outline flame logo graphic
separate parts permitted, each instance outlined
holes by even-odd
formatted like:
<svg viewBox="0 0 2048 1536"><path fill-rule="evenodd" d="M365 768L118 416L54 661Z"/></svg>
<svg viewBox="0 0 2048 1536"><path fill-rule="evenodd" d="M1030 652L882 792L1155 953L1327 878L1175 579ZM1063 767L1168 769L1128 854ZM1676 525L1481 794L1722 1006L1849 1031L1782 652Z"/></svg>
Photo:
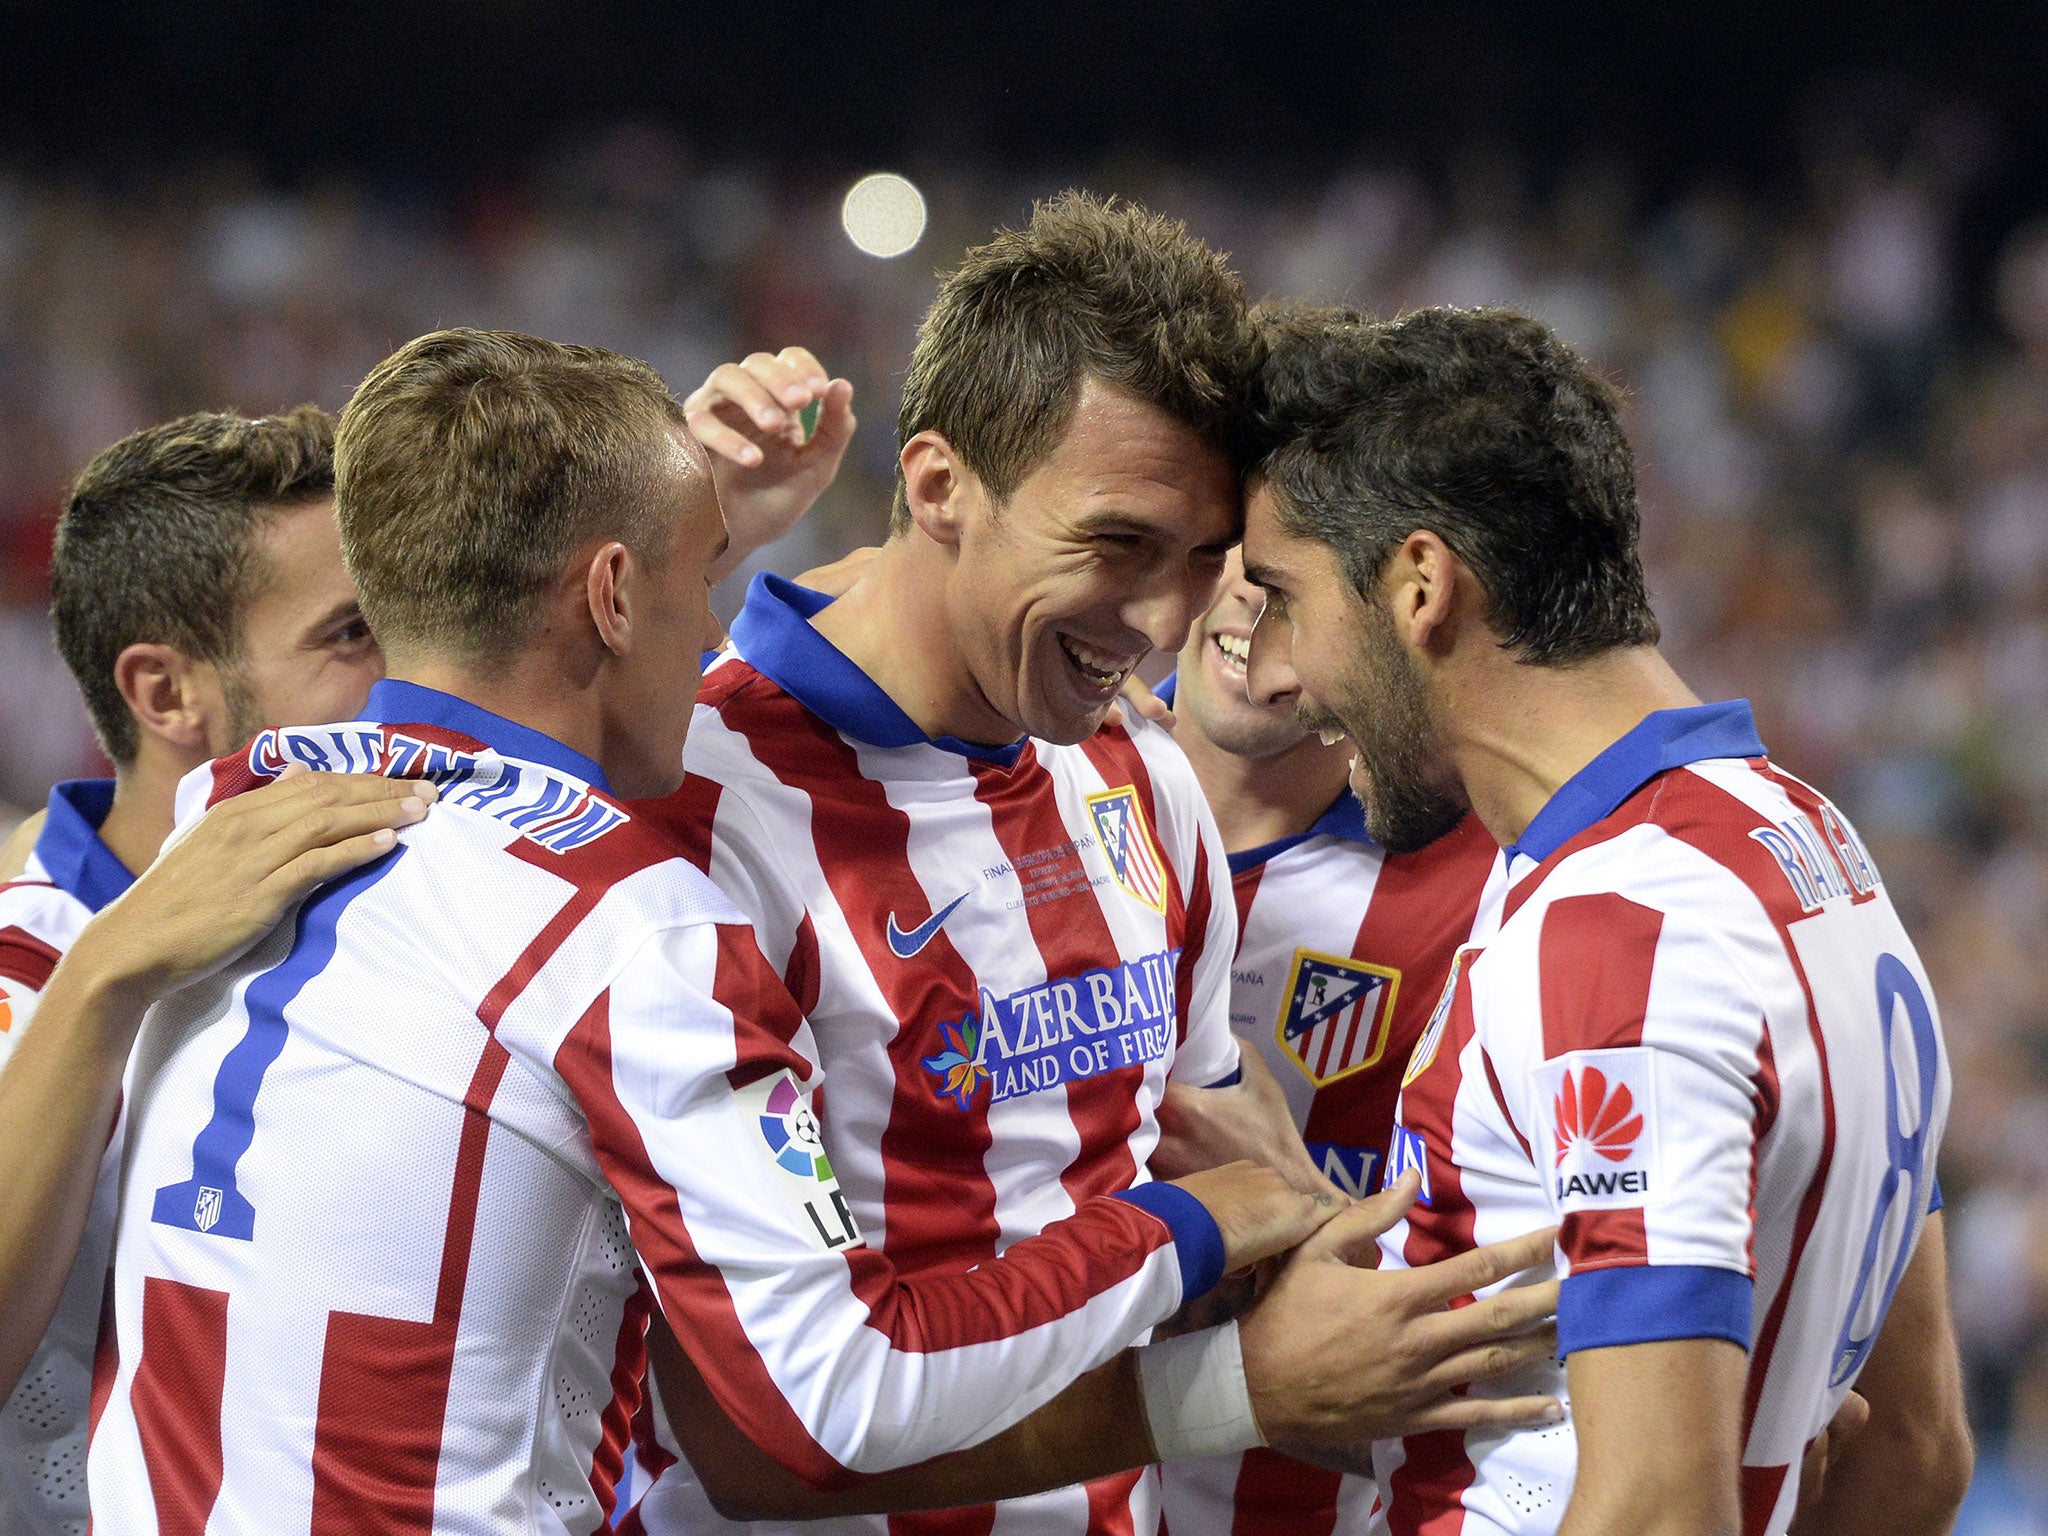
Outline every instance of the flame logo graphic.
<svg viewBox="0 0 2048 1536"><path fill-rule="evenodd" d="M1636 1112L1632 1093L1626 1084L1615 1083L1610 1094L1608 1080L1598 1067L1587 1066L1578 1075L1566 1074L1555 1102L1555 1163L1560 1165L1575 1142L1585 1141L1604 1159L1618 1163L1628 1159L1645 1122Z"/></svg>

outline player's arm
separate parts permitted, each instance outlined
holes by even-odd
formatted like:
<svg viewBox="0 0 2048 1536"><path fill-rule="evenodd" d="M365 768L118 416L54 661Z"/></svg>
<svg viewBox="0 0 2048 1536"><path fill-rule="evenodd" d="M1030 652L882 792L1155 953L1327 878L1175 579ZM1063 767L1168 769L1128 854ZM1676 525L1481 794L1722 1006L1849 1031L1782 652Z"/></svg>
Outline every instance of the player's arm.
<svg viewBox="0 0 2048 1536"><path fill-rule="evenodd" d="M1529 1327L1551 1303L1553 1286L1514 1293L1490 1316L1482 1309L1443 1310L1443 1299L1505 1276L1546 1256L1549 1233L1463 1257L1450 1275L1428 1269L1384 1275L1352 1267L1352 1260L1398 1218L1415 1189L1411 1179L1330 1223L1291 1261L1272 1297L1243 1322L1244 1367L1261 1437L1299 1449L1363 1446L1375 1438L1432 1428L1504 1427L1555 1418L1551 1399L1486 1399L1453 1395L1475 1379L1523 1367L1552 1348L1551 1336ZM722 1410L685 1352L658 1323L650 1338L650 1359L663 1409L681 1449L719 1513L736 1520L792 1520L958 1506L1019 1497L1149 1464L1185 1444L1189 1427L1173 1419L1182 1399L1159 1375L1163 1353L1202 1347L1199 1339L1129 1350L1082 1376L1030 1416L979 1446L834 1490L810 1488L755 1445Z"/></svg>
<svg viewBox="0 0 2048 1536"><path fill-rule="evenodd" d="M1742 1415L1747 1359L1744 1349L1723 1338L1686 1338L1576 1351L1566 1361L1579 1458L1572 1496L1557 1536L1741 1536L1741 1513L1738 1495Z"/></svg>
<svg viewBox="0 0 2048 1536"><path fill-rule="evenodd" d="M0 1393L10 1393L48 1326L79 1247L99 1167L115 1118L123 1072L141 1017L153 1000L229 959L271 926L285 909L314 886L388 851L399 828L424 816L434 788L371 776L301 774L219 805L171 842L129 891L90 922L32 1002L32 1016L0 1075L0 1196ZM20 1029L30 1007L17 1007L15 1028Z"/></svg>
<svg viewBox="0 0 2048 1536"><path fill-rule="evenodd" d="M1869 1356L1856 1380L1856 1389L1869 1403L1869 1416L1862 1429L1829 1455L1819 1496L1794 1525L1794 1536L1856 1536L1879 1529L1900 1536L1940 1536L1951 1529L1971 1478L1974 1455L1964 1408L1961 1369L1949 1307L1942 1213L1930 1215Z"/></svg>
<svg viewBox="0 0 2048 1536"><path fill-rule="evenodd" d="M1237 1159L1249 1159L1273 1168L1299 1189L1339 1193L1310 1158L1279 1083L1257 1048L1240 1041L1239 1080L1222 1086L1196 1087L1169 1081L1158 1112L1161 1134L1149 1165L1155 1176L1168 1178Z"/></svg>

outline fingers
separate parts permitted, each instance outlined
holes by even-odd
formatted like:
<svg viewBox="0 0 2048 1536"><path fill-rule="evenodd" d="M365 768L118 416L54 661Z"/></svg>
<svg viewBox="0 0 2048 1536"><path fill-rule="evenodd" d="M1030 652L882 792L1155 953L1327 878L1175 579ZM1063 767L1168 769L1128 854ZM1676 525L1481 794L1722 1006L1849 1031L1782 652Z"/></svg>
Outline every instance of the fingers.
<svg viewBox="0 0 2048 1536"><path fill-rule="evenodd" d="M1314 1239L1304 1245L1302 1257L1332 1260L1359 1267L1377 1267L1377 1239L1397 1223L1412 1205L1420 1187L1419 1175L1409 1169L1389 1189L1355 1203L1318 1231Z"/></svg>
<svg viewBox="0 0 2048 1536"><path fill-rule="evenodd" d="M1496 1399L1453 1396L1418 1410L1406 1418L1398 1434L1413 1434L1439 1430L1507 1429L1537 1427L1560 1422L1564 1416L1563 1406L1557 1398L1531 1396Z"/></svg>
<svg viewBox="0 0 2048 1536"><path fill-rule="evenodd" d="M844 380L833 381L809 350L792 346L778 354L752 353L739 364L722 364L684 400L685 423L707 450L749 468L764 462L764 451L745 429L764 435L782 434L795 446L803 446L795 414L815 401L826 402L816 434L839 443L850 437L853 427L850 408L852 386Z"/></svg>
<svg viewBox="0 0 2048 1536"><path fill-rule="evenodd" d="M438 797L438 787L432 783L388 778L377 774L307 773L292 775L288 770L272 783L223 803L208 813L205 820L226 829L240 822L250 837L262 839L299 827L303 834L307 820L322 813L381 808L387 810L410 798L432 804ZM353 827L345 836L368 827ZM403 821L374 823L401 825Z"/></svg>
<svg viewBox="0 0 2048 1536"><path fill-rule="evenodd" d="M422 820L439 795L435 784L395 781L405 795L353 798L312 808L276 829L261 844L261 852L281 870L309 851L366 838L381 839L380 847L387 849L396 842L396 830ZM357 858L344 868L363 861Z"/></svg>
<svg viewBox="0 0 2048 1536"><path fill-rule="evenodd" d="M312 848L283 866L262 885L262 892L275 916L306 892L389 853L397 841L394 829L380 828L368 833Z"/></svg>
<svg viewBox="0 0 2048 1536"><path fill-rule="evenodd" d="M1439 1263L1410 1271L1406 1280L1429 1305L1443 1305L1460 1296L1473 1294L1523 1271L1545 1264L1552 1257L1557 1228L1544 1228L1518 1238L1482 1247Z"/></svg>
<svg viewBox="0 0 2048 1536"><path fill-rule="evenodd" d="M1225 1273L1236 1273L1268 1257L1293 1249L1338 1211L1337 1200L1297 1190L1271 1169L1249 1161L1239 1161L1189 1174L1172 1182L1201 1201L1216 1222L1225 1244Z"/></svg>
<svg viewBox="0 0 2048 1536"><path fill-rule="evenodd" d="M1853 1390L1848 1393L1824 1434L1836 1452L1865 1427L1871 1416L1870 1402L1861 1394Z"/></svg>
<svg viewBox="0 0 2048 1536"><path fill-rule="evenodd" d="M1421 1379L1420 1386L1431 1395L1555 1360L1556 1338L1554 1329L1547 1329L1513 1338L1501 1338L1451 1355L1430 1369Z"/></svg>
<svg viewBox="0 0 2048 1536"><path fill-rule="evenodd" d="M1169 706L1133 673L1123 685L1119 705L1129 716L1150 721L1171 731L1177 720Z"/></svg>

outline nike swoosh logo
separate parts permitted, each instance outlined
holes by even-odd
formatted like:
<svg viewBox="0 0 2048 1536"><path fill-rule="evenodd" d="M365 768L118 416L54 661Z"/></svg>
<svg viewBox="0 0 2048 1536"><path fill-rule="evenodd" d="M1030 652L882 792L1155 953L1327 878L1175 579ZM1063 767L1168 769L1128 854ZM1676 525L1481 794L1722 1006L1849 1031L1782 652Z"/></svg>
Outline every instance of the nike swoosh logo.
<svg viewBox="0 0 2048 1536"><path fill-rule="evenodd" d="M963 893L914 929L907 931L900 928L893 911L888 915L886 927L889 946L898 958L907 960L915 956L930 942L953 911L967 899L970 893Z"/></svg>

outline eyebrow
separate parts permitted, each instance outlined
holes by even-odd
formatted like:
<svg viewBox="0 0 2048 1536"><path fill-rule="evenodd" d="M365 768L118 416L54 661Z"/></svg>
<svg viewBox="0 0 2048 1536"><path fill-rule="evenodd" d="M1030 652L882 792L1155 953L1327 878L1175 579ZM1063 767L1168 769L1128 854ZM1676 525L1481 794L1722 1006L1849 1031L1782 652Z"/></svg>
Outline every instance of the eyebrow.
<svg viewBox="0 0 2048 1536"><path fill-rule="evenodd" d="M337 603L309 627L308 634L320 634L345 620L354 619L360 620L362 616L359 600L350 597Z"/></svg>
<svg viewBox="0 0 2048 1536"><path fill-rule="evenodd" d="M1247 562L1244 567L1244 577L1249 583L1265 588L1269 588L1280 584L1280 574L1267 565Z"/></svg>

